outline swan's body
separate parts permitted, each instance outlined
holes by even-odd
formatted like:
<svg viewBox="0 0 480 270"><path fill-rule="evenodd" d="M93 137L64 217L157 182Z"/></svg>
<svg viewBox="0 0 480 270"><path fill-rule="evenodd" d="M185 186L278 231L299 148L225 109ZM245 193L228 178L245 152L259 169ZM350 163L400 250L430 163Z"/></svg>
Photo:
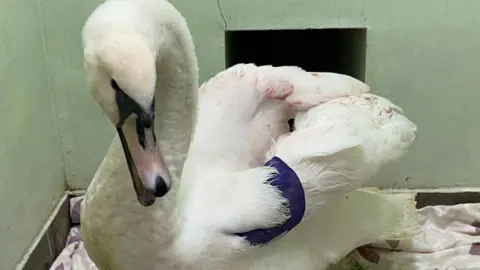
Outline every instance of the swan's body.
<svg viewBox="0 0 480 270"><path fill-rule="evenodd" d="M123 72L119 77L127 84L136 82L136 78L153 75L143 66L150 61L156 64L156 113L155 127L159 145L171 172L174 184L170 192L150 207L143 207L137 201L118 136L113 141L107 153L87 191L85 202L85 211L82 217L82 230L88 254L100 269L130 270L175 269L168 253L174 221L175 205L179 178L189 145L195 118L198 86L198 70L193 41L183 17L165 0L111 0L103 3L94 11L86 23L83 32L85 63L89 84L97 101L110 118L114 118L115 104L110 97L113 93L109 83L112 72ZM147 43L151 53L150 58L138 53L141 42ZM109 55L116 66L112 67L105 66L101 58ZM141 96L145 88L141 86L137 89L132 88L131 92Z"/></svg>
<svg viewBox="0 0 480 270"><path fill-rule="evenodd" d="M316 189L325 178L321 174L325 166L318 162L312 163L319 153L303 152L289 152L291 142L321 148L317 138L305 141L300 129L316 129L317 125L296 126L299 131L271 146L270 141L287 132L286 120L294 114L290 106L304 110L344 95L360 95L369 89L363 84L346 80L344 76L332 74L321 80L297 68L252 67L248 73L220 73L200 90L201 99L195 137L184 172L184 181L178 194L180 172L190 145L196 111L198 71L192 39L184 19L166 0L109 0L100 5L86 22L83 34L85 62L89 84L95 98L117 129L122 128L134 157L148 165L136 169L159 174L168 187L173 182L170 192L149 207L140 206L139 202L149 204L151 196L144 191L155 191L155 184L148 173L129 173L118 137L114 139L87 192L82 227L85 244L90 257L100 269L128 270L179 269L259 270L264 269L321 269L357 246L381 239L412 233L410 215L413 198L352 190L358 184L350 183L340 191L352 194L348 201L341 196L329 196L335 188ZM258 228L267 228L284 221L287 216L280 192L264 181L275 171L260 166L268 153L278 155L296 170L306 188L309 218L284 237L265 247L251 248L247 242L232 234ZM139 146L135 145L140 136L134 127L141 115L128 117L125 122L120 121L123 108L116 98L119 91L130 97L143 115L155 114L155 132L173 181L154 155L151 159L138 159ZM234 81L237 90L256 91L254 95L243 92L221 95L218 88L222 84L230 90ZM376 215L376 220L353 208L361 204L370 205ZM340 230L340 221L358 225ZM156 110L148 111L154 97ZM132 188L132 181L145 187ZM304 171L308 164L313 171L308 174ZM147 150L158 154L158 146ZM342 213L350 211L354 214L346 218ZM231 105L215 107L216 102ZM298 155L311 158L305 162ZM361 177L369 177L368 170ZM305 84L306 76L312 80Z"/></svg>

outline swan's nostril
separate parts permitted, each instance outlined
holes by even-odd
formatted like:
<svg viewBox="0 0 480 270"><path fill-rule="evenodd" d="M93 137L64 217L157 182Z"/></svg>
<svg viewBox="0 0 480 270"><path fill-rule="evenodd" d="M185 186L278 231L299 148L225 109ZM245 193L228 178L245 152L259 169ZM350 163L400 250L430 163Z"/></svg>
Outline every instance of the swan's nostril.
<svg viewBox="0 0 480 270"><path fill-rule="evenodd" d="M162 197L166 195L168 193L169 189L165 181L161 176L157 176L155 180L155 190L153 190L152 194L156 197Z"/></svg>

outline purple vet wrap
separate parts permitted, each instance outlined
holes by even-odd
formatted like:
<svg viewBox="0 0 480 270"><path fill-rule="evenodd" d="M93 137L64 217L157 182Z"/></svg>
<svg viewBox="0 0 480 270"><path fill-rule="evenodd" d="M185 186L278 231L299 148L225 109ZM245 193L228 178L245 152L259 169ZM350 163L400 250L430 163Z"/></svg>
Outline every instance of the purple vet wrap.
<svg viewBox="0 0 480 270"><path fill-rule="evenodd" d="M244 238L252 245L259 245L268 243L277 237L288 232L300 223L305 213L306 206L304 189L297 175L284 161L277 157L274 157L263 165L265 166L274 167L279 172L269 179L269 183L273 186L278 188L282 192L284 197L289 201L290 217L283 225L267 229L259 229L242 233L237 233L236 235Z"/></svg>

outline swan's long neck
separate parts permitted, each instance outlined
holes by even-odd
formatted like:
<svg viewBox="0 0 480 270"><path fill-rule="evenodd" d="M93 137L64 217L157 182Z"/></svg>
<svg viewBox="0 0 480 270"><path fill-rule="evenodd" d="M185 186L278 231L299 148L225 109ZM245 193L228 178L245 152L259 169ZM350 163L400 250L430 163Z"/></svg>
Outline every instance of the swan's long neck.
<svg viewBox="0 0 480 270"><path fill-rule="evenodd" d="M183 33L175 36L171 41L163 45L167 48L160 48L156 67L157 65L156 114L156 120L155 122L157 137L159 144L173 178L173 184L171 192L175 193L179 186L179 181L182 168L187 155L188 150L193 132L197 109L198 73L198 66L197 59L195 55L193 40L185 24L177 26L184 29L176 29L176 33Z"/></svg>

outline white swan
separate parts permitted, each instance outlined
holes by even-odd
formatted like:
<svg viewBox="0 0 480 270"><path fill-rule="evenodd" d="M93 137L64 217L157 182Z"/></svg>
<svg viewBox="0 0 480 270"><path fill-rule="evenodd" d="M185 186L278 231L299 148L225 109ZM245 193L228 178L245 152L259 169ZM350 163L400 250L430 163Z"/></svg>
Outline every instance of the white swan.
<svg viewBox="0 0 480 270"><path fill-rule="evenodd" d="M89 256L100 269L174 269L167 251L174 222L173 218L179 177L188 149L196 115L198 83L198 67L192 38L184 18L169 2L162 0L109 0L99 5L85 23L82 34L85 66L89 86L96 101L115 126L119 127L126 138L125 151L132 153L132 173L137 194L134 190L122 146L118 136L113 141L86 193L84 214L82 218L82 233ZM149 207L141 206L152 204L154 199L150 194L156 192L159 197L168 191L173 179L174 183L168 193ZM129 116L122 125L121 117ZM143 115L135 120L137 114ZM145 150L140 143L146 144ZM153 126L151 119L155 116ZM165 168L168 163L169 171Z"/></svg>
<svg viewBox="0 0 480 270"><path fill-rule="evenodd" d="M180 199L180 215L178 219L176 208L179 175L190 143L196 112L198 69L192 38L184 19L172 5L162 0L108 0L99 6L91 15L84 26L83 35L84 56L89 86L95 99L115 126L122 140L115 138L87 191L84 214L82 218L82 230L86 247L91 258L100 269L273 269L308 269L327 264L359 244L375 240L377 231L385 232L385 238L389 230L404 229L395 217L401 217L404 210L401 204L411 206L412 198L384 195L362 191L354 191L351 197L358 199L336 202L335 206L350 212L358 203L370 204L377 213L383 213L374 225L365 232L366 228L352 227L349 232L339 231L331 232L333 226L327 226L321 215L316 215L302 223L279 241L264 248L254 248L254 253L246 252L232 255L231 251L250 247L240 237L232 236L239 226L236 222L228 234L216 230L224 225L220 220L214 228L217 237L210 239L212 245L202 250L204 237L185 239L197 228L184 219L194 207L188 207L196 199L216 193L204 193L196 197L192 192L200 189L188 188L192 178L188 168L185 172L187 183ZM257 191L273 191L257 194L273 203L264 209L271 214L270 219L245 216L244 229L264 228L280 222L286 217L279 206L282 200L278 191L262 183L260 178ZM305 245L299 241L304 238L314 240L312 236L316 229L342 239L342 251L330 252L328 247L321 244ZM307 103L308 92L297 91L287 97L287 102L299 108L303 105L310 106L329 99L312 99L312 105ZM315 210L330 216L331 225L346 220L330 208L322 208L330 204L326 203ZM245 191L241 203L237 208L245 210L245 198L257 199L254 205L263 205L252 190L244 187L236 191ZM244 166L256 166L268 147L263 146L254 151L249 148L254 158ZM285 116L290 113L284 103L273 101L260 111L271 106L273 111L284 110ZM284 133L285 129L279 128L263 138ZM200 261L195 255L200 250L206 251ZM353 235L357 240L353 242L344 237ZM313 230L310 224L323 224ZM323 223L308 223L320 218ZM214 81L222 81L222 72ZM155 196L164 196L153 204ZM231 168L218 166L225 172ZM287 261L295 253L296 260ZM276 82L284 82L280 76ZM363 216L350 219L356 221ZM338 196L331 200L341 200ZM260 213L256 207L253 212Z"/></svg>
<svg viewBox="0 0 480 270"><path fill-rule="evenodd" d="M400 113L402 109L385 99L368 93L368 86L348 76L331 73L308 73L296 67L276 67L239 64L220 73L200 87L198 121L183 173L180 206L179 233L173 247L175 255L194 269L303 269L308 270L323 269L357 247L381 239L398 239L416 234L420 230L415 215L414 194L384 194L374 189L355 190L378 171L383 165L400 157L415 139L416 126ZM278 157L296 172L304 188L307 205L303 222L283 237L264 247L251 248L250 242L238 237L235 233L270 228L285 222L288 209L282 209L285 199L267 182L275 172L275 167L259 166L274 156ZM293 112L286 104L306 111L297 113L295 120L296 131L289 133L284 124ZM265 99L265 88L270 93L283 93L287 89L294 89L285 98L285 102ZM272 147L269 143L280 135Z"/></svg>
<svg viewBox="0 0 480 270"><path fill-rule="evenodd" d="M82 34L84 51L84 59L88 83L95 100L117 128L118 133L87 190L84 213L82 217L82 233L89 256L100 269L174 269L182 264L169 251L174 235L178 181L189 145L197 110L198 68L192 38L185 21L178 11L166 0L109 0L98 6L85 23ZM163 198L156 201L152 194Z"/></svg>

